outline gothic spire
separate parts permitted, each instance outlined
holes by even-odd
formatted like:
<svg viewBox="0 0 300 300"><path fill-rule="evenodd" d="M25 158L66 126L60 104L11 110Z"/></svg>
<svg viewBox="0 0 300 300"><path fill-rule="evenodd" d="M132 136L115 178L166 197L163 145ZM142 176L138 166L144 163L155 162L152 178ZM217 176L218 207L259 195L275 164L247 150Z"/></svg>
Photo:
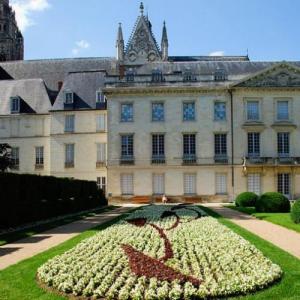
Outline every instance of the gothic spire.
<svg viewBox="0 0 300 300"><path fill-rule="evenodd" d="M123 35L122 29L122 25L120 22L119 24L117 38L116 44L117 52L117 60L119 61L123 61L124 57L124 51L125 49Z"/></svg>
<svg viewBox="0 0 300 300"><path fill-rule="evenodd" d="M140 7L140 11L142 16L144 12L144 6L143 2L141 2Z"/></svg>
<svg viewBox="0 0 300 300"><path fill-rule="evenodd" d="M164 61L168 60L168 45L169 47L168 41L167 30L165 21L164 20L163 27L162 35L161 46L162 58Z"/></svg>

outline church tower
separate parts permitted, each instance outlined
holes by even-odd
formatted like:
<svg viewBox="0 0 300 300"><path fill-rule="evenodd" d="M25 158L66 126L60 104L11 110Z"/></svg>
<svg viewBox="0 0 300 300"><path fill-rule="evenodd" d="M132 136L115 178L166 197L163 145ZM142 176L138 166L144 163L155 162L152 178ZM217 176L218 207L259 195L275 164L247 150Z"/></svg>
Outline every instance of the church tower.
<svg viewBox="0 0 300 300"><path fill-rule="evenodd" d="M17 25L15 17L15 13L9 4L9 0L0 0L0 61L4 61L23 60L24 58L24 42L22 34L19 29Z"/></svg>

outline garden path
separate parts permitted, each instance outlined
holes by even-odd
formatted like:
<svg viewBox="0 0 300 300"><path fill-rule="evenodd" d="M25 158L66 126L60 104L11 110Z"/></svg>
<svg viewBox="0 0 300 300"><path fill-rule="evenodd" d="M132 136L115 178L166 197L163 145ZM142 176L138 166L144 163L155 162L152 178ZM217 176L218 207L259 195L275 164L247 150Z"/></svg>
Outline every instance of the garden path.
<svg viewBox="0 0 300 300"><path fill-rule="evenodd" d="M235 210L224 207L223 204L215 203L208 203L202 205L211 209L220 215L228 219L234 223L253 233L262 238L270 242L278 247L295 256L300 259L300 234L295 231L287 229L281 226L265 221L257 219L249 215L239 212Z"/></svg>
<svg viewBox="0 0 300 300"><path fill-rule="evenodd" d="M13 243L4 245L0 247L0 271L23 260L45 251L74 237L87 230L102 224L111 220L127 212L138 205L127 205L107 212L101 213L58 227L52 229L18 241Z"/></svg>

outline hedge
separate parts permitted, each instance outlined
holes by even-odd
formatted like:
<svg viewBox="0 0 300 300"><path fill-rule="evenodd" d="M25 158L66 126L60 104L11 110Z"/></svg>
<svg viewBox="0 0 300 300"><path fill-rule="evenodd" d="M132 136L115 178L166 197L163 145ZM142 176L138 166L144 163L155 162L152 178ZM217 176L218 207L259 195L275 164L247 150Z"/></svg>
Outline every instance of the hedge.
<svg viewBox="0 0 300 300"><path fill-rule="evenodd" d="M257 200L258 200L258 196L254 193L250 192L245 192L238 195L235 201L236 206L239 207L254 207Z"/></svg>
<svg viewBox="0 0 300 300"><path fill-rule="evenodd" d="M291 218L294 223L299 224L300 224L300 199L296 201L292 207L291 212Z"/></svg>
<svg viewBox="0 0 300 300"><path fill-rule="evenodd" d="M96 182L46 176L28 175L21 175L9 173L0 173L0 228L4 228L15 227L27 223L34 222L67 214L75 213L83 210L87 210L108 204L102 191L97 188Z"/></svg>
<svg viewBox="0 0 300 300"><path fill-rule="evenodd" d="M255 207L257 212L282 212L282 213L286 212L290 212L290 202L285 196L280 193L274 192L270 192L262 195L256 202L256 203Z"/></svg>

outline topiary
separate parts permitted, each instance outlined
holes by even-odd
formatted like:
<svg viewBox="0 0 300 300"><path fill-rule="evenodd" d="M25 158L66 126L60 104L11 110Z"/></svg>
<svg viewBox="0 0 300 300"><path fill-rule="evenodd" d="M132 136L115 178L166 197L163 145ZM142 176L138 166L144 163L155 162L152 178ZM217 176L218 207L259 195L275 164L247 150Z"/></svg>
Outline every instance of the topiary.
<svg viewBox="0 0 300 300"><path fill-rule="evenodd" d="M258 196L255 193L251 192L245 192L238 195L235 201L236 206L239 207L254 207L257 200L258 200Z"/></svg>
<svg viewBox="0 0 300 300"><path fill-rule="evenodd" d="M255 207L257 212L290 212L290 202L285 196L280 193L274 192L270 192L262 195L257 201Z"/></svg>
<svg viewBox="0 0 300 300"><path fill-rule="evenodd" d="M300 200L297 200L292 207L291 212L291 219L292 219L294 223L299 224L300 224Z"/></svg>

